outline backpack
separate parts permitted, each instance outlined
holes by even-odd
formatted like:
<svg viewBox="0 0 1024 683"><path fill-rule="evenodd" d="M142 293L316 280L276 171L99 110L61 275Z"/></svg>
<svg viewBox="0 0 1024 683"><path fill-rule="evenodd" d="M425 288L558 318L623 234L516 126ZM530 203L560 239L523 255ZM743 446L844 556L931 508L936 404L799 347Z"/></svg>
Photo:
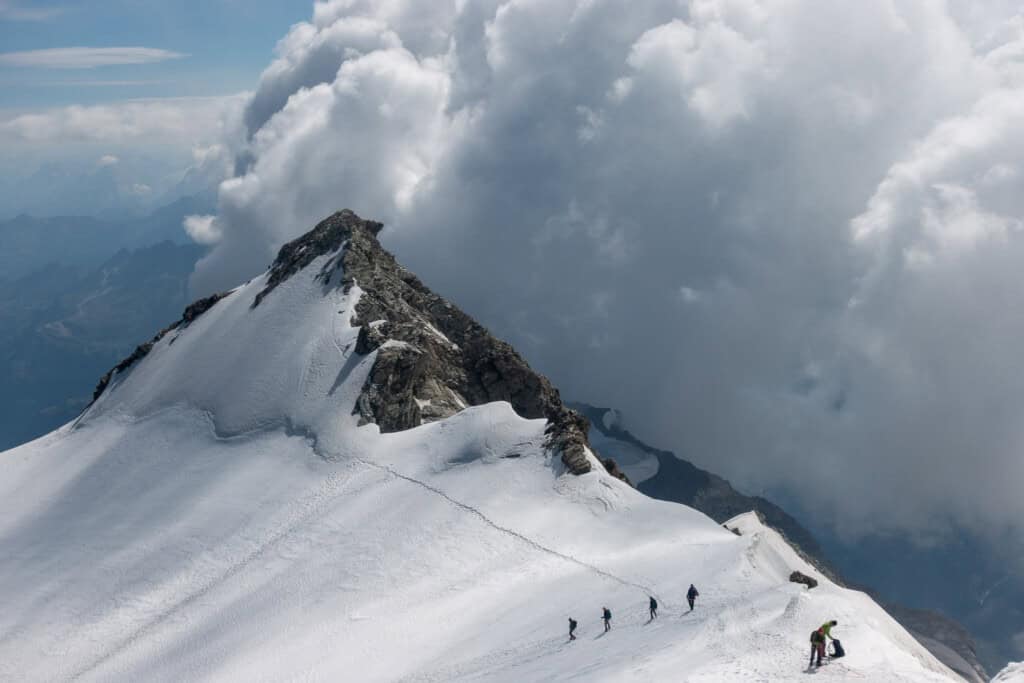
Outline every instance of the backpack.
<svg viewBox="0 0 1024 683"><path fill-rule="evenodd" d="M605 609L604 611L603 618L609 621L612 617L610 610Z"/></svg>
<svg viewBox="0 0 1024 683"><path fill-rule="evenodd" d="M833 658L839 658L845 656L845 651L841 644L839 640L833 638L832 643L833 652L829 655Z"/></svg>
<svg viewBox="0 0 1024 683"><path fill-rule="evenodd" d="M574 630L577 626L577 622L575 620L571 619L569 621L570 630Z"/></svg>
<svg viewBox="0 0 1024 683"><path fill-rule="evenodd" d="M652 598L650 602L650 605L652 609L657 609L658 605L658 604L656 600Z"/></svg>
<svg viewBox="0 0 1024 683"><path fill-rule="evenodd" d="M820 643L825 641L823 633L819 630L813 630L810 637L810 642L815 644Z"/></svg>

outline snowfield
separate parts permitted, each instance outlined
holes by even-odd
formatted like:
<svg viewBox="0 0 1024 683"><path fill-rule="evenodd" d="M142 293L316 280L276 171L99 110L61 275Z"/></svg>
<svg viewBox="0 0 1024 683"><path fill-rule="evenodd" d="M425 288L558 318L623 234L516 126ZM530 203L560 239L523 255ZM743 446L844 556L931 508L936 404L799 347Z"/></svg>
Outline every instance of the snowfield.
<svg viewBox="0 0 1024 683"><path fill-rule="evenodd" d="M1010 663L992 679L992 683L1024 683L1024 662Z"/></svg>
<svg viewBox="0 0 1024 683"><path fill-rule="evenodd" d="M958 680L866 595L831 585L751 514L731 520L738 536L688 507L652 500L597 468L585 476L566 475L558 458L544 452L544 420L523 420L505 403L493 403L405 432L381 435L375 425L359 426L351 410L375 357L354 354L357 330L348 325L357 296L313 280L323 257L249 308L265 277L242 286L191 324L164 337L144 360L120 376L76 423L0 456L0 679L4 681L771 681L806 680L810 631L832 617L849 655L809 675L826 680L907 681ZM818 578L821 586L811 591L786 580L794 568ZM687 612L684 595L691 581L702 593L692 614ZM613 611L613 630L604 635L599 614L605 604ZM659 619L648 622L647 595L660 601ZM578 641L567 642L567 618L579 620Z"/></svg>

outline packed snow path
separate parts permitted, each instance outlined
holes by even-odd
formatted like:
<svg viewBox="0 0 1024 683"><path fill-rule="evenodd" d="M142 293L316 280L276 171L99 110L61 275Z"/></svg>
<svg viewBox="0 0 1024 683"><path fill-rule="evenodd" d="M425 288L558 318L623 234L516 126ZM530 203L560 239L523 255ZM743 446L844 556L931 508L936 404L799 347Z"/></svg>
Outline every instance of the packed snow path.
<svg viewBox="0 0 1024 683"><path fill-rule="evenodd" d="M77 424L0 455L0 681L281 681L565 681L654 681L805 680L809 632L827 618L836 618L850 656L815 675L825 678L883 681L947 681L955 679L869 598L827 582L811 592L786 580L793 568L816 575L779 537L748 515L734 520L738 537L690 508L651 500L596 468L584 477L570 476L544 449L544 421L520 419L505 402L481 406L406 432L382 435L373 425L358 427L351 409L374 358L353 355L356 330L347 326L358 290L346 296L302 272L278 287L256 310L249 307L264 278L242 287L184 329L163 338L143 361L115 382ZM696 611L685 616L678 607L691 581L702 590ZM662 603L660 619L645 625L650 593ZM601 636L600 608L613 610L613 631ZM579 620L579 640L567 644L568 617Z"/></svg>
<svg viewBox="0 0 1024 683"><path fill-rule="evenodd" d="M397 478L410 482L438 495L452 505L478 517L486 524L497 531L507 534L520 540L527 545L539 551L580 566L598 575L624 586L637 588L649 596L654 596L657 600L657 592L650 588L620 577L581 560L548 547L518 532L500 525L489 518L478 509L454 499L443 491L427 483L401 473L391 467L359 459L365 465L379 469L388 473Z"/></svg>

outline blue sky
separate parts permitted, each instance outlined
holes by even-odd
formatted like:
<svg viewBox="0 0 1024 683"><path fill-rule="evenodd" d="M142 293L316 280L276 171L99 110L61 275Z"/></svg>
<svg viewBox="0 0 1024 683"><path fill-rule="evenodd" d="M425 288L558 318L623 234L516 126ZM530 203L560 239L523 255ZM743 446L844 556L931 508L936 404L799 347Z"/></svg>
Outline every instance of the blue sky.
<svg viewBox="0 0 1024 683"><path fill-rule="evenodd" d="M75 47L101 48L140 47L187 55L162 61L75 69L26 66L5 62L0 54L0 109L27 110L74 104L92 104L135 98L219 95L254 88L260 72L269 63L274 46L292 24L310 17L311 0L279 0L272 2L245 2L241 0L63 0L56 2L40 0L0 0L0 53L9 53Z"/></svg>

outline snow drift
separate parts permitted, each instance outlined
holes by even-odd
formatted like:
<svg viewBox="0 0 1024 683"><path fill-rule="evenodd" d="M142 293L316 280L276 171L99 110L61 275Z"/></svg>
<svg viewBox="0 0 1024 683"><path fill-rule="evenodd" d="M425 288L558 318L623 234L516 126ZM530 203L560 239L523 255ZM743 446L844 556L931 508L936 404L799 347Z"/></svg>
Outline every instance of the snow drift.
<svg viewBox="0 0 1024 683"><path fill-rule="evenodd" d="M1008 665L1002 670L992 679L992 683L1024 683L1024 662L1016 662Z"/></svg>
<svg viewBox="0 0 1024 683"><path fill-rule="evenodd" d="M187 315L110 374L92 406L74 423L0 457L0 680L501 681L800 680L807 664L809 631L833 617L849 655L818 672L827 678L899 681L957 680L866 595L832 585L753 515L739 516L723 527L688 507L651 500L608 471L578 434L579 425L545 384L514 364L515 359L472 327L439 329L430 320L458 320L433 293L388 295L372 289L382 269L406 284L414 281L367 232L297 248L263 275ZM359 278L345 271L346 252L360 242L372 267ZM818 578L819 587L810 591L787 580L793 569ZM702 591L694 612L684 612L686 587L692 582ZM384 414L416 423L390 430L378 418ZM407 340L429 338L450 351L428 351ZM648 623L647 596L661 602L660 618ZM599 628L603 605L614 614L610 634ZM578 641L567 643L567 618L579 620ZM523 415L529 405L544 406L543 414ZM379 318L363 320L368 300Z"/></svg>

